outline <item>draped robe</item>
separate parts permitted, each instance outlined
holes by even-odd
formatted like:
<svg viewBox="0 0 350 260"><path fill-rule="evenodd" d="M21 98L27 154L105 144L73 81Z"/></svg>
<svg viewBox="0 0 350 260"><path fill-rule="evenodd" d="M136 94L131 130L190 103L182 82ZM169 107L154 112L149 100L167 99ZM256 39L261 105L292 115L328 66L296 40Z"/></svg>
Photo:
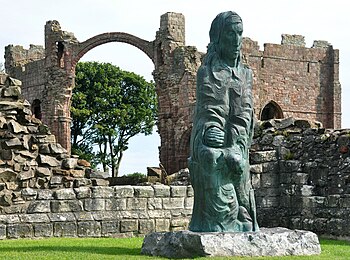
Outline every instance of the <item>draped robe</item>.
<svg viewBox="0 0 350 260"><path fill-rule="evenodd" d="M198 69L197 78L196 106L191 139L191 155L189 159L189 166L192 185L194 189L194 206L189 229L193 231L204 232L258 231L256 219L254 194L251 185L249 170L249 158L248 149L251 143L254 125L253 117L252 82L252 71L241 63L235 68L231 68L221 63L218 59L214 59L210 65L203 65ZM224 144L219 147L213 147L208 144L205 138L206 131L214 126L224 132Z"/></svg>

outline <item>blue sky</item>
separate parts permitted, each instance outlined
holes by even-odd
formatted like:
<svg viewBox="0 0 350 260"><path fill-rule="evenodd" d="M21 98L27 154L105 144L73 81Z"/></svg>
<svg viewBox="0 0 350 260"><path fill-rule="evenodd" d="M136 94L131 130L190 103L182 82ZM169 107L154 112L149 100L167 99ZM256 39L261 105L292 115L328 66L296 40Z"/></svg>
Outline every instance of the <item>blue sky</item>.
<svg viewBox="0 0 350 260"><path fill-rule="evenodd" d="M58 20L63 30L74 33L79 41L83 41L98 34L108 32L126 32L150 41L154 40L156 32L159 28L160 16L167 12L177 12L185 14L186 26L186 45L196 46L199 51L205 52L209 39L208 33L211 22L216 15L223 11L233 10L242 17L244 24L244 36L257 41L262 49L264 43L280 43L282 34L296 34L305 35L306 47L311 47L314 40L325 40L332 44L334 48L340 50L340 81L342 85L342 128L350 128L350 50L349 16L350 2L342 0L327 1L323 0L286 0L282 1L272 0L217 0L213 1L197 0L64 0L57 1L39 0L0 0L2 23L0 37L0 62L3 62L4 47L9 44L21 45L28 49L29 44L44 45L44 26L47 20ZM120 67L125 70L132 71L143 76L148 80L152 79L153 64L145 54L136 48L122 43L110 43L98 47L90 51L83 57L81 61L92 61L109 62ZM160 143L157 132L150 136L138 136L131 140L129 149L126 153L122 162L120 172L125 174L135 172L146 172L146 166L158 166L158 147Z"/></svg>

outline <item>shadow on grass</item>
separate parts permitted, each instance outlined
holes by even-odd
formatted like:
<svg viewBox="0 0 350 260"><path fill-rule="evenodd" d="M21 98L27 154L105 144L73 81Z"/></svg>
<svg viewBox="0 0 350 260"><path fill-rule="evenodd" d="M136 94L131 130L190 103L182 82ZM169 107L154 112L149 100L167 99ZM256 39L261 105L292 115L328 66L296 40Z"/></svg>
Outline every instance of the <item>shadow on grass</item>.
<svg viewBox="0 0 350 260"><path fill-rule="evenodd" d="M325 239L324 239L321 240L321 245L341 245L339 246L345 245L349 245L350 247L350 241L342 240Z"/></svg>
<svg viewBox="0 0 350 260"><path fill-rule="evenodd" d="M106 255L132 255L136 256L137 255L141 255L141 251L140 248L129 248L112 246L110 247L105 247L101 246L97 247L73 246L27 246L23 247L1 247L0 250L1 253L10 252L24 253L47 252L56 252L79 253L97 254Z"/></svg>

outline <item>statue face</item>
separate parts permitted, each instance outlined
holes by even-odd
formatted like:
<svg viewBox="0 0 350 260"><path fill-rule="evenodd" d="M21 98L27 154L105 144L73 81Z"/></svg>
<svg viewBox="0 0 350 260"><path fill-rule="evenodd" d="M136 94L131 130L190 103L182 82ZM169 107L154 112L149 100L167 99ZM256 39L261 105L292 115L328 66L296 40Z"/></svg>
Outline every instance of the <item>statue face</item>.
<svg viewBox="0 0 350 260"><path fill-rule="evenodd" d="M220 45L221 55L222 58L228 61L231 60L235 60L239 57L243 36L242 38L243 28L243 24L232 17L229 17L226 21L222 33L221 33L219 45Z"/></svg>

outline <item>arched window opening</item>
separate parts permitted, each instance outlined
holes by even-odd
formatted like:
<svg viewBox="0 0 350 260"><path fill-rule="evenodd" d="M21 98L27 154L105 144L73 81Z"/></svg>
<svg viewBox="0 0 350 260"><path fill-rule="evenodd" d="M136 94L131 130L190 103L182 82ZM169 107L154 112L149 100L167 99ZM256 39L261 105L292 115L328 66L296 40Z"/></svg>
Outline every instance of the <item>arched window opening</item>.
<svg viewBox="0 0 350 260"><path fill-rule="evenodd" d="M58 65L59 67L63 68L64 66L63 54L64 52L64 44L62 42L58 42L56 43L57 49Z"/></svg>
<svg viewBox="0 0 350 260"><path fill-rule="evenodd" d="M279 119L283 118L283 114L282 110L278 104L272 101L268 103L262 110L260 119L263 120L275 119Z"/></svg>
<svg viewBox="0 0 350 260"><path fill-rule="evenodd" d="M32 104L32 112L33 114L36 118L41 120L42 119L41 108L41 101L37 99L35 99Z"/></svg>
<svg viewBox="0 0 350 260"><path fill-rule="evenodd" d="M178 156L177 154L178 160L178 165L179 169L189 168L188 167L188 160L190 153L190 144L191 132L191 128L185 130L180 140L179 141Z"/></svg>

